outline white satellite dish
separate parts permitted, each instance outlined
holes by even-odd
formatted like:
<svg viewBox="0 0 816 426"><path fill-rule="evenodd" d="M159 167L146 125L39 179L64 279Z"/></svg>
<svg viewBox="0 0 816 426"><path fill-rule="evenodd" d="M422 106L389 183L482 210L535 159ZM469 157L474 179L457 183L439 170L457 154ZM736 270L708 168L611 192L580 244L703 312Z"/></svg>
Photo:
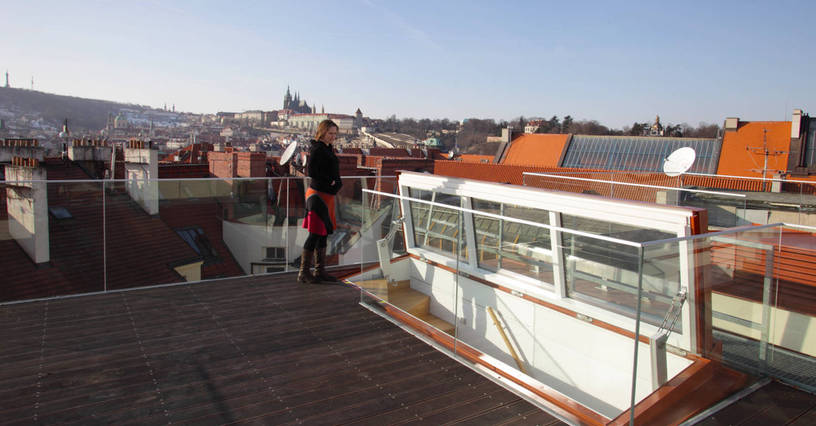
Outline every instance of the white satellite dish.
<svg viewBox="0 0 816 426"><path fill-rule="evenodd" d="M675 177L684 173L690 169L696 158L696 153L692 147L684 147L676 150L669 155L665 160L663 166L663 170L666 175L670 177Z"/></svg>
<svg viewBox="0 0 816 426"><path fill-rule="evenodd" d="M296 150L298 145L298 141L292 141L287 147L282 154L279 160L279 164L282 165L286 164L291 158L294 154Z"/></svg>

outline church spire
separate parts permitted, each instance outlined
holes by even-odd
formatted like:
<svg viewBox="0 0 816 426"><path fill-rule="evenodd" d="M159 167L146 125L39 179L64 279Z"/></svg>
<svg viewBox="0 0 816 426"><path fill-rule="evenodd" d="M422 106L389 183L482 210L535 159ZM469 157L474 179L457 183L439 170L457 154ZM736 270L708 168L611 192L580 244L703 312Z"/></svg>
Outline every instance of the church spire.
<svg viewBox="0 0 816 426"><path fill-rule="evenodd" d="M287 85L287 89L284 97L283 104L283 109L291 109L292 100L292 96L291 94L289 85Z"/></svg>

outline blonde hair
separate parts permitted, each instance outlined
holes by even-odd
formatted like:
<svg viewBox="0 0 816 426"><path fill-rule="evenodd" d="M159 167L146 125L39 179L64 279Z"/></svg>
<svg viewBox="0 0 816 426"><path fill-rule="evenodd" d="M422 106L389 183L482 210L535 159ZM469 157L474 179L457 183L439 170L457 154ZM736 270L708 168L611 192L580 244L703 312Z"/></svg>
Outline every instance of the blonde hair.
<svg viewBox="0 0 816 426"><path fill-rule="evenodd" d="M315 136L315 140L322 141L322 139L329 131L333 127L339 130L339 126L336 123L329 119L327 119L320 122L317 129Z"/></svg>

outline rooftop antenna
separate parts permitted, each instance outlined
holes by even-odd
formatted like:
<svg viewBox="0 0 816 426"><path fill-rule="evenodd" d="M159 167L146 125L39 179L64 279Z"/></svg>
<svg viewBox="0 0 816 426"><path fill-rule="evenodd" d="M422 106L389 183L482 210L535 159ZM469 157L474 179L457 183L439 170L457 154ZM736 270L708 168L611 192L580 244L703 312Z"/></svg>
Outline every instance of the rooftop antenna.
<svg viewBox="0 0 816 426"><path fill-rule="evenodd" d="M664 161L663 166L663 170L666 175L670 177L677 177L687 172L691 167L696 159L696 153L694 149L690 147L682 147L672 152Z"/></svg>
<svg viewBox="0 0 816 426"><path fill-rule="evenodd" d="M762 174L762 191L765 191L766 187L766 175L769 170L768 167L768 157L786 154L788 151L774 150L769 150L767 143L767 128L763 128L763 147L753 147L747 146L746 150L756 154L762 154L764 158L763 169L748 169L750 171ZM781 173L781 170L773 169L772 171L776 173Z"/></svg>
<svg viewBox="0 0 816 426"><path fill-rule="evenodd" d="M288 145L282 154L279 160L279 165L285 165L291 161L291 165L298 171L303 172L304 170L304 164L301 164L302 160L301 155L298 149L299 145L297 140L294 140Z"/></svg>

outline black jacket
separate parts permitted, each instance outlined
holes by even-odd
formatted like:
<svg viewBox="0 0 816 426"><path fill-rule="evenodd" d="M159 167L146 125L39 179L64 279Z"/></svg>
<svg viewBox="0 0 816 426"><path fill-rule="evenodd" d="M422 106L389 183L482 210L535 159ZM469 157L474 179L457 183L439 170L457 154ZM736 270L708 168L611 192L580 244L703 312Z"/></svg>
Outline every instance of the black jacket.
<svg viewBox="0 0 816 426"><path fill-rule="evenodd" d="M339 172L339 162L334 152L332 145L328 145L312 139L307 166L307 174L311 178L310 187L318 191L334 195L341 189L342 183Z"/></svg>

